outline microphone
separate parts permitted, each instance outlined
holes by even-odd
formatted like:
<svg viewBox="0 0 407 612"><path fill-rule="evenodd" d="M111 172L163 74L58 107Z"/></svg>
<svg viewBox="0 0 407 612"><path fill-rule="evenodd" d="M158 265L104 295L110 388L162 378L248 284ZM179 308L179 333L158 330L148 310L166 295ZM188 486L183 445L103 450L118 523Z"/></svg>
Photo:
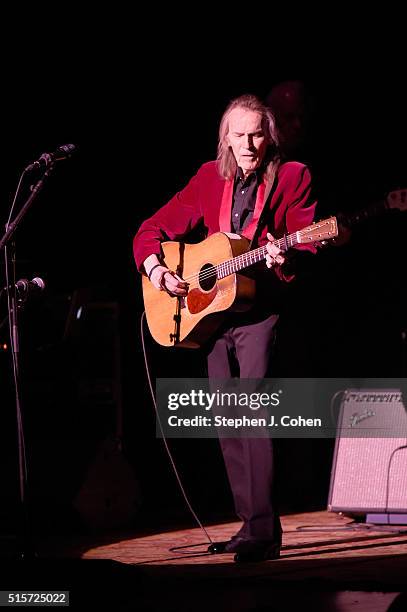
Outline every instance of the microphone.
<svg viewBox="0 0 407 612"><path fill-rule="evenodd" d="M31 280L25 279L21 279L17 281L15 285L19 299L25 299L32 294L39 293L45 289L45 283L43 279L39 277L36 277Z"/></svg>
<svg viewBox="0 0 407 612"><path fill-rule="evenodd" d="M31 280L26 279L22 279L18 280L14 286L17 294L18 300L21 302L25 302L31 294L38 294L44 290L46 285L43 279L39 277L36 277ZM14 285L10 285L0 289L0 298L7 288L12 289Z"/></svg>
<svg viewBox="0 0 407 612"><path fill-rule="evenodd" d="M45 169L53 162L62 160L70 158L76 149L76 146L72 144L66 144L58 147L54 152L48 153L43 153L39 159L30 164L25 168L25 172L34 170L35 169Z"/></svg>

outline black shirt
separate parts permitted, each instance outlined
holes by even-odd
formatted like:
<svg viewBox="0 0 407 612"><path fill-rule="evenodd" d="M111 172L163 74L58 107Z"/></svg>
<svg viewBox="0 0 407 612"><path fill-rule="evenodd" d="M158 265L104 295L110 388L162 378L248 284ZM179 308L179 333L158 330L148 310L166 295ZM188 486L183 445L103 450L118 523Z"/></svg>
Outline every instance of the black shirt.
<svg viewBox="0 0 407 612"><path fill-rule="evenodd" d="M242 169L239 167L236 175L234 189L231 225L232 231L239 234L245 229L252 219L253 213L255 206L258 187L261 181L261 176L258 171L254 171L245 178Z"/></svg>
<svg viewBox="0 0 407 612"><path fill-rule="evenodd" d="M282 295L283 284L275 274L267 268L264 260L246 269L243 273L256 279L256 299L254 307L244 317L241 312L236 317L237 324L242 324L246 321L252 322L263 319L273 313L279 312L282 306L280 302ZM235 179L231 223L232 232L239 234L248 226L252 219L255 206L258 188L262 180L264 168L260 168L250 174L245 178L242 170L239 166ZM230 320L236 320L232 316Z"/></svg>

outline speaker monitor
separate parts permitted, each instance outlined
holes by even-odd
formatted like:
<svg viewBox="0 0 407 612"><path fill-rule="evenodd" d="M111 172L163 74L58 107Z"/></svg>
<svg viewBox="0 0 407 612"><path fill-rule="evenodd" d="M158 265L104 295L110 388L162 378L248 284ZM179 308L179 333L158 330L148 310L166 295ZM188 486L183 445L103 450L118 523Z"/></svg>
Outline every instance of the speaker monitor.
<svg viewBox="0 0 407 612"><path fill-rule="evenodd" d="M340 511L358 515L370 512L407 513L407 446L406 431L407 417L402 394L399 389L383 390L360 389L356 390L349 389L344 393L338 423L337 434L331 476L328 503L328 510L335 512ZM388 432L387 437L373 437L377 431Z"/></svg>

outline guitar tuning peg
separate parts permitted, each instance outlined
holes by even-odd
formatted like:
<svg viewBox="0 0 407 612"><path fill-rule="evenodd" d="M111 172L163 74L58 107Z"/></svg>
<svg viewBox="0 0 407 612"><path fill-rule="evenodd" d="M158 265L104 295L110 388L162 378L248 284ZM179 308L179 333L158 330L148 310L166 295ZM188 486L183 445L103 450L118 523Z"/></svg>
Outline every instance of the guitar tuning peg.
<svg viewBox="0 0 407 612"><path fill-rule="evenodd" d="M328 247L330 243L326 240L323 240L319 242L320 248L322 249ZM331 241L334 242L334 240Z"/></svg>

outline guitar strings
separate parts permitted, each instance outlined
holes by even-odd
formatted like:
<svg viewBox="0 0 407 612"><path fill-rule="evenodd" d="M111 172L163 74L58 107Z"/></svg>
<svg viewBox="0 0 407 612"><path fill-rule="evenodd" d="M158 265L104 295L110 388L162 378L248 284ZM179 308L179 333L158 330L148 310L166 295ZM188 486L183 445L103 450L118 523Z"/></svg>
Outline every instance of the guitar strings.
<svg viewBox="0 0 407 612"><path fill-rule="evenodd" d="M267 253L266 246L262 246L257 249L242 254L230 260L214 265L207 270L202 272L200 271L182 279L189 283L190 287L197 280L197 287L203 281L218 276L218 271L225 271L230 270L225 276L231 275L239 270L233 270L233 266L236 264L247 263L250 265L256 263L265 257ZM299 237L306 232L303 229L275 241L276 246L279 248L291 248L300 242ZM312 226L312 230L321 229L326 223L325 221L320 225L316 224ZM260 255L261 259L248 262L247 259L251 259L256 256Z"/></svg>
<svg viewBox="0 0 407 612"><path fill-rule="evenodd" d="M219 272L230 270L225 276L235 273L238 270L233 270L233 265L247 263L249 266L264 258L267 253L266 247L264 246L247 253L244 253L234 258L213 266L207 270L202 272L200 271L189 276L183 279L191 285L191 281L202 281L218 275ZM276 241L276 245L280 248L286 244L284 238ZM294 240L292 242L291 246L295 245ZM256 258L260 256L260 260ZM249 260L253 259L253 261Z"/></svg>
<svg viewBox="0 0 407 612"><path fill-rule="evenodd" d="M259 261L264 258L266 254L266 247L264 246L254 250L240 255L232 259L226 261L219 264L214 265L209 269L203 272L199 272L185 278L185 281L198 279L205 279L209 278L213 276L217 276L218 271L222 271L222 267L225 271L228 267L232 268L235 264L246 263L250 265ZM229 272L229 275L233 273L237 270ZM255 260L259 255L261 259ZM254 261L250 261L250 259L254 259ZM278 243L281 241L275 241Z"/></svg>

